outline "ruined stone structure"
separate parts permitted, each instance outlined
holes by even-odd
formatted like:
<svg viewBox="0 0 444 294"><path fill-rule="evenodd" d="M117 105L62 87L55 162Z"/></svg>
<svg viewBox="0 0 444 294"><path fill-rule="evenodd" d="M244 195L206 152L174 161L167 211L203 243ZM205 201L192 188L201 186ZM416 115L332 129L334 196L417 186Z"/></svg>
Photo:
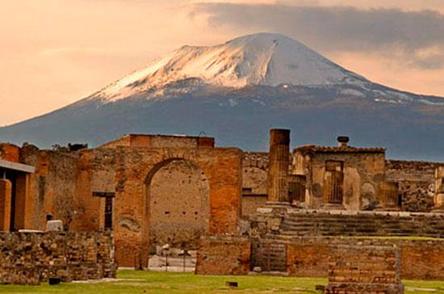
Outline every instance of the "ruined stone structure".
<svg viewBox="0 0 444 294"><path fill-rule="evenodd" d="M382 235L444 237L443 214L429 212L442 206L442 171L439 163L421 163L385 160L385 149L352 147L347 145L348 138L340 138L340 147L302 146L290 152L289 130L273 129L270 133L270 153L243 152L240 148L216 148L214 138L201 137L132 134L92 149L79 145L53 150L41 150L29 143L21 147L0 143L0 231L16 231L22 229L45 229L47 214L62 220L66 230L76 232L113 231L116 248L116 260L119 266L147 266L149 255L155 253L158 247L167 244L175 248L197 249L200 236L212 236L213 241L207 242L206 248L223 248L214 245L220 236L264 238L280 236L292 239L300 235L319 236L378 236ZM415 194L415 190L427 185L434 186L424 194L422 190ZM264 247L259 247L250 255L263 256ZM270 245L277 253L283 250L281 245ZM245 271L245 263L236 266L239 273Z"/></svg>
<svg viewBox="0 0 444 294"><path fill-rule="evenodd" d="M116 274L116 266L114 262L114 255L112 234L108 232L65 233L49 232L26 232L16 233L0 233L0 284L37 284L48 281L49 278L59 278L63 281L98 279L105 278L114 278Z"/></svg>
<svg viewBox="0 0 444 294"><path fill-rule="evenodd" d="M385 176L387 181L395 182L398 186L398 194L400 201L400 209L404 211L429 212L434 209L435 203L434 199L435 189L435 176L436 170L443 164L430 162L405 161L393 160L386 160L386 167Z"/></svg>
<svg viewBox="0 0 444 294"><path fill-rule="evenodd" d="M299 277L327 277L329 272L329 261L334 260L339 260L345 255L340 249L345 246L351 246L363 249L362 253L355 253L358 257L362 256L364 262L366 254L371 252L365 250L366 247L397 247L400 251L399 255L400 277L404 279L437 280L444 280L444 265L443 261L444 247L444 239L417 239L393 238L347 237L331 236L327 237L317 236L295 237L289 238L284 236L263 238L238 238L219 236L202 239L196 272L200 274L222 274L226 275L239 274L246 274L256 268L265 274L270 273ZM225 264L222 268L217 266L219 262ZM229 253L230 257L220 257ZM242 265L249 264L249 269ZM222 258L226 258L226 262L222 262ZM214 247L210 244L220 244Z"/></svg>
<svg viewBox="0 0 444 294"><path fill-rule="evenodd" d="M341 246L335 249L338 252L330 257L328 278L329 282L325 292L327 294L358 293L376 293L399 294L404 293L400 275L400 253L398 248L390 246Z"/></svg>
<svg viewBox="0 0 444 294"><path fill-rule="evenodd" d="M16 199L15 209L6 200L2 202L3 211L15 212L17 220L6 230L29 229L44 229L48 212L65 223L67 229L74 231L92 231L112 229L115 237L116 251L116 259L120 266L147 265L149 252L155 250L155 245L164 245L164 241L174 246L180 246L184 243L191 247L201 234L237 234L241 210L241 172L242 152L235 148L215 148L213 138L136 135L130 135L95 149L86 149L75 152L40 150L30 145L20 148L16 147L16 156L10 156L9 148L3 148L2 158L6 158L5 154L16 162L8 161L15 169L7 169L7 177L21 171L16 167L25 164L36 171L26 175L29 180L29 186L21 185L18 178L14 183L17 189L10 189L8 184L4 184L1 199ZM2 168L8 167L5 163Z"/></svg>
<svg viewBox="0 0 444 294"><path fill-rule="evenodd" d="M444 211L444 166L439 166L441 167L436 168L435 177L436 180L435 185L436 189L434 203L435 201L435 210L440 211Z"/></svg>
<svg viewBox="0 0 444 294"><path fill-rule="evenodd" d="M390 194L392 190L388 188L389 183L384 180L385 164L385 150L381 148L356 148L344 144L337 147L303 146L294 150L293 174L305 176L306 183L305 208L343 209L352 210L372 210L378 208L388 209L397 207L397 190Z"/></svg>
<svg viewBox="0 0 444 294"><path fill-rule="evenodd" d="M196 273L200 274L241 275L245 275L249 273L251 269L250 270L251 243L249 239L244 237L210 237L201 239L200 246L197 257L197 264Z"/></svg>
<svg viewBox="0 0 444 294"><path fill-rule="evenodd" d="M260 153L244 152L243 156L242 167L242 217L247 218L255 214L258 207L262 207L266 205L267 201L268 173L268 153Z"/></svg>

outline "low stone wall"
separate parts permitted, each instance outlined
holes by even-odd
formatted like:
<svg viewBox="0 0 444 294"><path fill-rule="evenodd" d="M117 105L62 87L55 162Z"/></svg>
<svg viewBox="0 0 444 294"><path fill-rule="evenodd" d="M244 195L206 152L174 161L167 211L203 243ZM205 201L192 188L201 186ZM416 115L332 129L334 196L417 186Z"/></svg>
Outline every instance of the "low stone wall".
<svg viewBox="0 0 444 294"><path fill-rule="evenodd" d="M198 249L197 257L196 274L229 275L247 275L250 269L251 243L248 238L234 237L205 237L200 240L199 251Z"/></svg>
<svg viewBox="0 0 444 294"><path fill-rule="evenodd" d="M328 277L329 260L340 259L343 253L340 249L346 246L353 246L357 248L372 247L397 247L400 251L401 279L444 280L444 239L369 238L335 237L281 237L262 239L239 237L207 237L201 239L197 257L196 274L233 275L244 275L254 268L260 268L264 272L280 272L286 275L304 277ZM363 249L362 254L371 254L371 250Z"/></svg>
<svg viewBox="0 0 444 294"><path fill-rule="evenodd" d="M321 238L300 237L289 240L276 240L276 242L282 242L287 244L287 270L290 276L299 276L326 277L328 272L328 263L329 259L337 255L341 259L339 248L346 246L355 246L359 247L372 246L396 246L400 249L401 271L401 277L405 279L444 280L444 239L422 239L414 240L389 238L387 239L367 239L347 238L329 237Z"/></svg>
<svg viewBox="0 0 444 294"><path fill-rule="evenodd" d="M329 263L328 278L329 282L325 292L327 294L356 293L377 293L398 294L403 293L403 287L401 283L399 249L394 246L341 246L336 249L336 253L330 257Z"/></svg>
<svg viewBox="0 0 444 294"><path fill-rule="evenodd" d="M112 233L96 232L75 233L71 232L38 232L34 233L0 233L0 283L7 284L38 284L56 276L63 281L82 280L108 278L113 278L116 274L116 266L114 262L114 246Z"/></svg>

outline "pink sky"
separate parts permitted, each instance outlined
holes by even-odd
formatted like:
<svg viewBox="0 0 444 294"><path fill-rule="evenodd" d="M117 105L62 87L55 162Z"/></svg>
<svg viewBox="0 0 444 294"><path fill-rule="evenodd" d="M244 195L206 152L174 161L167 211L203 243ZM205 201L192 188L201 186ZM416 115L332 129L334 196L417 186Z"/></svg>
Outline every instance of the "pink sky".
<svg viewBox="0 0 444 294"><path fill-rule="evenodd" d="M186 44L205 45L221 43L240 35L270 29L264 24L249 26L232 23L227 18L227 24L210 22L210 14L217 15L217 11L203 12L195 7L201 1L171 0L167 1L141 0L3 0L0 12L0 126L20 121L61 107L85 97L127 74L146 65L153 59ZM366 50L350 50L346 48L331 50L320 45L301 40L322 54L345 67L377 82L400 89L420 93L444 96L444 66L413 67L411 61L407 59L404 51L395 49L385 50L370 48ZM389 8L406 12L428 10L444 14L444 0L400 0L396 1L376 0L346 0L253 1L204 1L209 2L220 2L256 4L326 7L335 6L348 6L368 10L372 9ZM442 57L444 62L443 43L428 43L412 53L422 61ZM438 14L437 22L441 21Z"/></svg>

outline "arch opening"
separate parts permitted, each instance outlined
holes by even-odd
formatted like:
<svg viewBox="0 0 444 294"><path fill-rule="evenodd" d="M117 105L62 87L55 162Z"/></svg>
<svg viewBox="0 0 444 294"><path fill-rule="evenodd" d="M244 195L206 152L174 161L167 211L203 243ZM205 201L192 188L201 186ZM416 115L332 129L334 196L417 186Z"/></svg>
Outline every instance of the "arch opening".
<svg viewBox="0 0 444 294"><path fill-rule="evenodd" d="M155 254L163 246L167 244L172 248L180 248L190 250L196 249L199 238L208 232L209 226L210 205L209 200L209 183L207 178L203 171L195 164L189 160L181 159L170 159L159 164L151 171L146 180L147 202L148 209L147 213L149 228L149 250L151 254Z"/></svg>

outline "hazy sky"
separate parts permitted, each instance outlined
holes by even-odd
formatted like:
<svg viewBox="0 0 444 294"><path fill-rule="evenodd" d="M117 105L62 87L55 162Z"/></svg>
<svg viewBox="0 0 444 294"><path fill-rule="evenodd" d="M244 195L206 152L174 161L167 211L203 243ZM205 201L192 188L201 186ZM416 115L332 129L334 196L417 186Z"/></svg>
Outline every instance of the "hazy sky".
<svg viewBox="0 0 444 294"><path fill-rule="evenodd" d="M0 125L8 124L45 113L85 97L121 77L148 64L152 60L183 45L208 45L220 43L243 34L265 31L284 33L299 40L337 63L374 81L400 89L420 93L444 96L444 0L299 0L278 1L256 0L246 1L126 0L1 0L0 23Z"/></svg>

